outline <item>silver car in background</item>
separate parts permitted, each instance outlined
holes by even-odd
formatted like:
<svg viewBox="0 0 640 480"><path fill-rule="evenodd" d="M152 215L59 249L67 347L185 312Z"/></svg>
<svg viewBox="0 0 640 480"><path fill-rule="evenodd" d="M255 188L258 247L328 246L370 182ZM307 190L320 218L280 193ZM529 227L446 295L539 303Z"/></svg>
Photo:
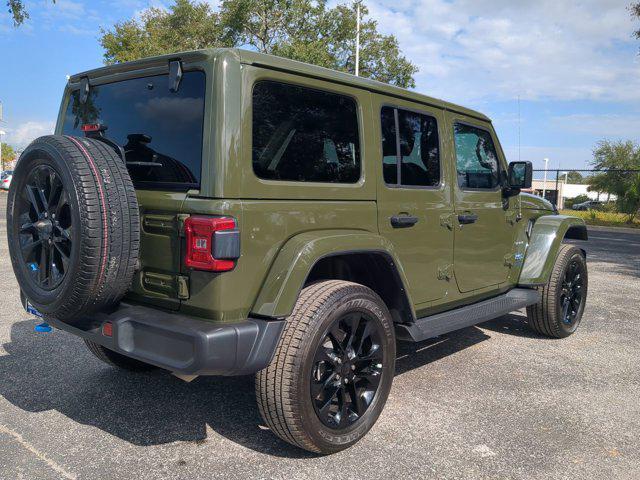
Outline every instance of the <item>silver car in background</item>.
<svg viewBox="0 0 640 480"><path fill-rule="evenodd" d="M3 171L0 177L0 189L7 190L9 190L11 182L13 175L13 171Z"/></svg>

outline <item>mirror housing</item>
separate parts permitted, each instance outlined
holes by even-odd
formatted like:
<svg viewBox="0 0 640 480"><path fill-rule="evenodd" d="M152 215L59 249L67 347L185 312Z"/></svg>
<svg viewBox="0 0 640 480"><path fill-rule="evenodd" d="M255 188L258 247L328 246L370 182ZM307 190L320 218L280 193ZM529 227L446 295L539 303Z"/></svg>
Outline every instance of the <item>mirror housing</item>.
<svg viewBox="0 0 640 480"><path fill-rule="evenodd" d="M506 184L503 190L506 196L510 197L519 194L521 189L526 189L531 188L532 184L533 169L531 161L517 161L515 162L510 162L509 164Z"/></svg>

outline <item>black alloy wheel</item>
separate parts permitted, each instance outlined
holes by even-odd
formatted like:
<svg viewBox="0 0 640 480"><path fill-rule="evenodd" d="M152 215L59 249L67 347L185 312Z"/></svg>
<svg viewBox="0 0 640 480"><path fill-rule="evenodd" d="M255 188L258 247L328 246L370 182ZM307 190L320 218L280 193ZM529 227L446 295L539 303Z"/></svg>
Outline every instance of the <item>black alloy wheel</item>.
<svg viewBox="0 0 640 480"><path fill-rule="evenodd" d="M327 330L315 354L310 385L310 391L314 407L320 421L329 428L344 429L360 419L370 406L379 386L382 373L383 348L381 327L364 313L353 312L335 321Z"/></svg>
<svg viewBox="0 0 640 480"><path fill-rule="evenodd" d="M584 284L584 273L583 264L573 259L566 270L561 286L561 290L559 298L561 309L561 321L567 325L573 325L576 321L583 300Z"/></svg>
<svg viewBox="0 0 640 480"><path fill-rule="evenodd" d="M18 192L15 209L19 219L19 241L23 263L26 265L34 283L44 290L51 290L57 287L64 279L69 269L70 259L73 245L72 222L68 195L63 185L60 174L50 165L40 164L29 173L22 192Z"/></svg>

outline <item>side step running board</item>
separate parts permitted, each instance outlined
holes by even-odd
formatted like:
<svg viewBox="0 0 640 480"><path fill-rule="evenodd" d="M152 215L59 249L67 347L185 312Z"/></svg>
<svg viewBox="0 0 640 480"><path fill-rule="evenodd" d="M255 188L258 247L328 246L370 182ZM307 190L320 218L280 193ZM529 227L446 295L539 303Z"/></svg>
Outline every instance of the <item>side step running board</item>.
<svg viewBox="0 0 640 480"><path fill-rule="evenodd" d="M473 304L419 319L414 324L402 324L396 325L396 334L399 339L417 342L487 321L521 308L537 303L540 298L540 294L537 290L520 288L516 288L505 294Z"/></svg>

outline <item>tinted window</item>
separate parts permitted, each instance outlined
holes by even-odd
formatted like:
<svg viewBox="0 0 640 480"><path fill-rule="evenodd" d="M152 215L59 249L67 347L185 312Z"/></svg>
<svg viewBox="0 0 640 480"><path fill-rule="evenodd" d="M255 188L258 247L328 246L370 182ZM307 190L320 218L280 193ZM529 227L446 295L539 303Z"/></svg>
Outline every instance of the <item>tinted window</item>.
<svg viewBox="0 0 640 480"><path fill-rule="evenodd" d="M80 104L78 91L73 91L66 114L63 130L65 134L83 136L81 125L98 123L107 126L106 137L123 147L125 151L128 170L136 187L162 187L197 188L200 182L203 133L205 79L204 72L184 72L178 92L173 93L169 91L168 75L163 75L134 79L92 87L86 103Z"/></svg>
<svg viewBox="0 0 640 480"><path fill-rule="evenodd" d="M381 111L382 142L383 152L383 174L385 183L390 184L399 184L399 178L397 175L398 170L397 166L398 162L397 139L396 134L395 113L395 109L388 107L383 107Z"/></svg>
<svg viewBox="0 0 640 480"><path fill-rule="evenodd" d="M253 138L252 153L253 167L257 176L264 179L310 182L355 183L360 179L360 159L356 103L353 99L344 96L298 86L268 81L263 81L256 84L253 91Z"/></svg>
<svg viewBox="0 0 640 480"><path fill-rule="evenodd" d="M465 124L457 123L454 125L458 183L461 188L480 189L494 189L500 184L499 167L499 162L491 135L488 131Z"/></svg>
<svg viewBox="0 0 640 480"><path fill-rule="evenodd" d="M439 144L436 119L430 116L410 111L388 107L383 107L381 115L383 146L383 172L385 183L390 184L410 186L425 186L430 187L437 186L440 180ZM399 133L399 145L397 141L395 131L396 113ZM401 165L400 178L397 177L397 169L398 161Z"/></svg>

